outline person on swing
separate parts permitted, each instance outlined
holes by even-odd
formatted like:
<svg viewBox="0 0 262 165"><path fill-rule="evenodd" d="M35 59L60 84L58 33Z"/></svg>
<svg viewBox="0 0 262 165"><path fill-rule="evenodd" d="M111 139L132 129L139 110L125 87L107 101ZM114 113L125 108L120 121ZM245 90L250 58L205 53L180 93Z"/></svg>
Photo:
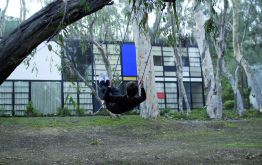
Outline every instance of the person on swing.
<svg viewBox="0 0 262 165"><path fill-rule="evenodd" d="M134 82L128 82L126 85L126 94L124 95L116 95L112 94L115 90L112 86L113 83L112 80L105 80L107 81L102 80L101 79L100 84L101 89L104 94L102 99L105 101L106 106L109 111L115 114L121 114L129 111L132 110L141 103L146 100L146 93L144 87L143 80L141 80L140 84L141 92L141 96L136 96L138 92L138 85Z"/></svg>

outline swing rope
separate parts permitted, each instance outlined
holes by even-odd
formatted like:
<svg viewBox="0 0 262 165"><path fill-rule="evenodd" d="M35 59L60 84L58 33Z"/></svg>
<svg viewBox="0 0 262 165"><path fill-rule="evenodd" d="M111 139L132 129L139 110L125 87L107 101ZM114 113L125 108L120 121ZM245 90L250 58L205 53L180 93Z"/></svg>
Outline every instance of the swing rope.
<svg viewBox="0 0 262 165"><path fill-rule="evenodd" d="M152 43L149 51L149 55L147 57L147 61L146 59L145 65L141 79L142 80L143 80L145 73L149 60L151 56L152 48L152 46L153 48ZM152 38L153 38L153 41L155 39L157 31L158 31L161 20L163 13L164 10L166 6L165 2L162 9L161 8L160 19L157 25L156 31ZM139 85L141 82L140 80L140 82Z"/></svg>
<svg viewBox="0 0 262 165"><path fill-rule="evenodd" d="M121 46L125 40L127 33L129 28L130 22L132 15L135 4L134 2L133 4L130 15L129 17L127 26L125 31L124 36L121 42L120 43ZM120 56L119 54L117 61L117 62L115 66L114 72L112 76L113 79L115 76L116 71L118 66L118 64L120 60Z"/></svg>

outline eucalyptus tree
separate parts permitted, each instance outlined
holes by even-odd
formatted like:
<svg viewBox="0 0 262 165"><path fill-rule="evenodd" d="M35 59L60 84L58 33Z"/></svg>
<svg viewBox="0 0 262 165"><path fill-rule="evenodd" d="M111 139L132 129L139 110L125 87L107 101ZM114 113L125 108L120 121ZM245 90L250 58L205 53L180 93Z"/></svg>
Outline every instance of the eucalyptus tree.
<svg viewBox="0 0 262 165"><path fill-rule="evenodd" d="M197 41L202 61L203 72L204 82L206 90L206 100L207 112L210 118L222 118L222 91L221 82L220 78L222 74L229 80L231 86L234 91L235 101L235 107L239 115L242 115L244 109L242 96L237 85L238 81L232 74L229 70L228 67L224 61L225 52L228 48L225 43L228 38L228 25L226 19L228 20L227 15L229 15L225 11L228 7L226 2L224 0L224 8L220 14L221 18L219 20L218 14L213 7L217 4L215 2L209 1L204 5L209 4L208 11L206 10L206 6L200 5L199 1L195 1L194 10L194 16L196 24L196 27L194 31L195 37ZM212 65L215 59L212 59L210 48L213 44L217 56L217 60L216 65ZM213 66L217 66L214 70ZM209 14L207 16L204 12ZM216 69L216 74L214 73Z"/></svg>
<svg viewBox="0 0 262 165"><path fill-rule="evenodd" d="M141 104L140 115L145 118L156 118L159 114L159 110L158 103L156 95L155 82L154 66L153 59L151 54L152 44L152 40L154 40L154 35L150 37L148 21L148 16L149 12L151 12L153 8L159 8L163 5L161 1L152 2L150 1L133 1L132 8L134 22L133 20L133 33L136 49L137 62L138 70L138 75L144 79L144 83L147 95L146 102ZM155 27L159 25L160 21L159 17L156 18L159 18L155 20ZM157 33L158 28L154 28L152 34Z"/></svg>
<svg viewBox="0 0 262 165"><path fill-rule="evenodd" d="M5 26L5 14L7 9L9 5L9 0L6 0L5 7L1 10L0 8L0 37L2 37L4 32Z"/></svg>
<svg viewBox="0 0 262 165"><path fill-rule="evenodd" d="M183 102L185 102L187 114L191 112L190 106L188 100L183 80L183 71L182 52L181 53L182 45L182 41L185 36L183 36L182 30L184 30L183 24L184 26L185 22L180 21L182 16L177 13L182 13L183 8L181 3L175 2L169 2L168 10L167 11L169 14L169 21L171 24L171 26L168 38L169 39L169 43L173 48L175 60L176 68L176 72L178 88L179 100L179 111L181 112L185 111L183 109Z"/></svg>
<svg viewBox="0 0 262 165"><path fill-rule="evenodd" d="M104 6L113 4L111 0L70 0L66 1L56 0L45 7L26 20L22 23L11 33L8 36L4 37L0 43L0 50L1 48L0 57L0 85L6 79L23 60L42 42L51 38L58 33L62 29L85 16L89 15L103 8Z"/></svg>
<svg viewBox="0 0 262 165"><path fill-rule="evenodd" d="M233 34L232 32L233 38L233 44L234 56L239 65L241 65L242 66L244 70L248 80L249 86L251 88L251 92L252 92L255 98L259 109L262 110L262 95L261 90L258 85L258 83L256 79L249 63L245 58L243 54L246 52L242 49L241 51L241 43L239 37L239 8L238 10L240 2L239 0L231 0L232 4L233 16ZM255 20L252 21L250 25L245 25L250 27L248 29L250 32L252 28L253 30L252 26L256 26L260 24L261 24L261 17L257 16ZM260 41L261 39L261 35L250 40L254 40ZM242 38L243 42L245 37L245 30ZM260 7L260 12L261 14L261 5ZM259 1L257 2L261 4L261 2ZM251 42L246 41L249 43ZM258 7L259 9L259 6L257 6Z"/></svg>
<svg viewBox="0 0 262 165"><path fill-rule="evenodd" d="M198 1L197 0L195 1L194 10L194 17L196 25L196 27L194 30L194 35L197 42L199 51L200 51L200 55L202 62L202 66L204 81L204 83L206 91L206 104L207 112L210 118L216 118L216 116L214 110L217 109L216 99L215 90L215 78L213 64L211 56L209 47L209 43L207 39L204 26L205 24L205 18L204 9L206 8L201 7Z"/></svg>

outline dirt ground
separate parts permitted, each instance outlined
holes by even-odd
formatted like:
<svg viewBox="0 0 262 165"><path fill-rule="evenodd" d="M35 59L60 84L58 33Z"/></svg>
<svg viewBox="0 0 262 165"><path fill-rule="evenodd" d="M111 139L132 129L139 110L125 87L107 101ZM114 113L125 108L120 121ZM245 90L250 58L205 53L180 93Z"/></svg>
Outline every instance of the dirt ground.
<svg viewBox="0 0 262 165"><path fill-rule="evenodd" d="M257 165L262 164L262 120L222 121L180 121L168 119L148 120L138 119L134 116L134 122L124 122L130 117L123 117L117 121L111 122L108 117L103 117L104 123L92 124L88 123L89 119L100 121L94 117L76 117L74 118L38 118L30 119L30 123L19 121L21 120L25 121L29 118L18 119L14 118L0 118L0 164L17 164L19 165L28 164L115 164L181 164L251 164ZM41 121L46 120L44 124L33 124ZM66 123L64 127L62 123Z"/></svg>

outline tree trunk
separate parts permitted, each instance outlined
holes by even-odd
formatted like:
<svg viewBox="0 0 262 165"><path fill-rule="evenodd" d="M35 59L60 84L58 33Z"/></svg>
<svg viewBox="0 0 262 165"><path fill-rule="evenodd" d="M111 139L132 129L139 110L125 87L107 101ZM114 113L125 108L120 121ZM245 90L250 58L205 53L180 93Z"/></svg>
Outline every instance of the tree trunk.
<svg viewBox="0 0 262 165"><path fill-rule="evenodd" d="M227 78L229 81L234 93L234 98L235 102L234 107L238 114L241 116L243 115L244 109L243 99L240 91L238 87L238 80L237 76L238 78L239 65L236 69L235 74L235 79L233 76L229 71L225 64L224 60L222 62L223 64L222 65L223 73Z"/></svg>
<svg viewBox="0 0 262 165"><path fill-rule="evenodd" d="M179 93L179 111L181 112L185 111L183 109L183 101L185 101L186 106L187 110L187 114L191 112L190 106L188 100L186 93L186 92L183 81L183 67L181 55L179 52L178 48L177 47L173 47L175 58L176 68L177 80L179 92L178 95Z"/></svg>
<svg viewBox="0 0 262 165"><path fill-rule="evenodd" d="M139 28L139 24L142 18L142 14L140 13L136 13L136 18L134 21L133 25L133 29L134 39L136 47L136 52L138 72L139 75L142 76L145 68L144 84L147 96L145 103L141 104L140 109L140 115L144 118L154 118L158 116L159 114L158 99L157 101L155 86L155 78L154 71L153 56L151 55L149 60L147 65L146 62L147 59L150 54L151 44L149 34L148 32L141 32ZM143 10L139 10L140 12Z"/></svg>
<svg viewBox="0 0 262 165"><path fill-rule="evenodd" d="M185 101L186 106L187 110L187 114L191 112L190 106L188 101L184 85L183 80L183 67L181 54L178 50L177 46L177 42L176 39L175 39L173 43L172 44L174 52L176 68L177 81L178 85L179 103L179 111L182 112L183 112L183 101ZM173 37L175 36L179 36L179 32L180 33L178 26L177 28L175 28L177 23L178 25L177 21L175 24L174 18L176 13L176 10L175 5L173 5L174 15L171 15L170 18L172 20L170 20L172 27L172 33ZM170 11L170 6L168 10ZM180 37L176 37L174 38L179 38ZM180 45L180 49L181 51L181 47ZM168 12L171 13L173 12Z"/></svg>
<svg viewBox="0 0 262 165"><path fill-rule="evenodd" d="M238 8L237 6L239 2L237 1L239 0L231 0L232 4L233 14L233 42L234 56L239 64L242 66L246 74L248 80L248 84L251 89L251 94L254 93L258 107L256 108L259 108L262 112L262 95L261 90L258 85L256 78L255 78L251 68L250 67L249 63L243 57L240 50L238 35Z"/></svg>
<svg viewBox="0 0 262 165"><path fill-rule="evenodd" d="M5 14L9 4L9 0L6 0L6 5L1 13L0 18L0 37L3 37L5 26Z"/></svg>
<svg viewBox="0 0 262 165"><path fill-rule="evenodd" d="M110 1L112 0L90 0L82 1L76 0L64 1L58 0L52 3L51 3L26 20L17 28L0 42L0 85L4 81L25 58L42 42L53 37L55 35L62 29L66 26L80 19L85 16L93 13L102 8L106 5L111 4Z"/></svg>
<svg viewBox="0 0 262 165"><path fill-rule="evenodd" d="M217 104L217 108L215 112L216 118L220 119L221 117L222 119L222 111L223 107L222 100L222 94L221 77L222 71L223 59L225 52L225 37L226 33L225 28L225 24L226 14L228 6L228 1L226 0L224 0L224 9L222 17L220 24L220 34L219 39L217 43L219 44L215 45L216 50L216 54L218 55L217 64L217 71L215 80L216 88L215 87L217 97L216 104ZM213 43L215 44L215 42Z"/></svg>
<svg viewBox="0 0 262 165"><path fill-rule="evenodd" d="M26 19L26 15L27 9L26 8L26 4L25 0L20 0L20 21L22 22Z"/></svg>
<svg viewBox="0 0 262 165"><path fill-rule="evenodd" d="M205 16L203 12L199 7L195 7L194 13L194 17L196 25L196 27L194 31L194 35L196 39L200 53L200 55L202 62L202 66L204 82L205 87L206 91L206 104L207 112L210 118L214 118L216 117L214 112L217 108L217 104L215 104L217 99L217 97L215 93L214 94L215 88L215 79L213 66L211 57L208 43L205 36L205 32L204 28L205 20L204 21Z"/></svg>

